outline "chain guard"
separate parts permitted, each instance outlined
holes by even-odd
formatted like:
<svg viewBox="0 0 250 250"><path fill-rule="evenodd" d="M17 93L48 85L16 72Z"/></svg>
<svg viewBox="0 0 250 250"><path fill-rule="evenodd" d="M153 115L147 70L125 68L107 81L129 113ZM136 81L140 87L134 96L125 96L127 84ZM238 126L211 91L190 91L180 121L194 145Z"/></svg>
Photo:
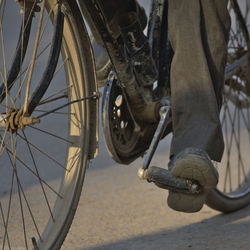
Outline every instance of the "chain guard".
<svg viewBox="0 0 250 250"><path fill-rule="evenodd" d="M156 128L157 124L140 124L140 129L136 128L135 124L132 118L125 100L123 92L121 88L117 83L118 82L113 72L110 75L105 87L104 90L102 102L102 121L103 133L106 146L110 155L116 162L124 164L128 164L130 163L143 154L150 144Z"/></svg>

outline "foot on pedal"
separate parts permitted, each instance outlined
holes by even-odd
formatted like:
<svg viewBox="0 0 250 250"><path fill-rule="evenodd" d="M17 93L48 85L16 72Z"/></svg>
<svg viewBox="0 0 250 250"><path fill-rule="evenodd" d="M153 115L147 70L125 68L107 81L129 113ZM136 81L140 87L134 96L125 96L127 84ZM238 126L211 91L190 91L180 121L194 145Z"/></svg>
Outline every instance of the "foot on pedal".
<svg viewBox="0 0 250 250"><path fill-rule="evenodd" d="M216 187L218 180L218 173L206 152L200 149L192 148L187 148L187 149L178 154L169 164L169 168L173 176L185 179L193 180L198 181L204 190L199 194L191 194L177 193L169 190L168 202L168 206L173 209L177 211L188 212L186 213L198 212L203 206L205 202L206 195L208 191Z"/></svg>

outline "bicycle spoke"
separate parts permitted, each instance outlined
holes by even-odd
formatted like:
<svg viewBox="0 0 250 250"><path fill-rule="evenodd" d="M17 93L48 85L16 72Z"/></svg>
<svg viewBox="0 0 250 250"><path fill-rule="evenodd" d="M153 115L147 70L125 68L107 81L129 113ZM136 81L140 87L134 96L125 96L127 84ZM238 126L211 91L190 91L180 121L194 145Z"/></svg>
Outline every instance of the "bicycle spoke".
<svg viewBox="0 0 250 250"><path fill-rule="evenodd" d="M21 91L28 76L28 73L31 66L31 64L29 64L29 66L24 69L19 75L17 78L17 79L21 79L21 77L25 72L25 75L23 79L24 80L22 80L16 95L14 99L14 102L16 102L16 100L20 95ZM37 54L36 60L40 58L39 57L43 55L49 47L51 44L52 43L48 43L38 55Z"/></svg>
<svg viewBox="0 0 250 250"><path fill-rule="evenodd" d="M13 155L14 158L12 164L13 162L13 167L17 183L18 195L19 199L19 203L21 212L22 224L23 228L24 238L26 249L28 249L28 244L26 230L26 226L24 216L24 212L22 199L20 189L21 183L18 182L19 178L18 179L18 174L16 166L16 156L15 158L16 152L16 139L14 143L13 135L14 134L10 133L11 139L11 144Z"/></svg>
<svg viewBox="0 0 250 250"><path fill-rule="evenodd" d="M21 194L22 194L27 207L32 220L36 230L39 237L40 238L41 238L41 234L40 233L36 222L30 206L19 178L16 166L16 153L12 152L12 153L14 160L14 164L13 161L11 159L10 155L8 152L8 157L11 163L13 169L13 173L15 173L15 175L17 183L18 193L20 204L22 217L24 233L25 243L28 250L27 244L26 227L25 228L24 212L22 202L22 198ZM8 215L10 210L9 208Z"/></svg>
<svg viewBox="0 0 250 250"><path fill-rule="evenodd" d="M0 156L3 154L6 149L6 148L10 141L10 136L5 144L4 142L4 145L1 152L0 151Z"/></svg>
<svg viewBox="0 0 250 250"><path fill-rule="evenodd" d="M246 117L243 110L241 108L240 110L241 116L243 119L244 124L248 132L249 142L250 145L250 126L249 113L249 109L247 109L247 119Z"/></svg>
<svg viewBox="0 0 250 250"><path fill-rule="evenodd" d="M231 124L232 132L231 130L230 146L228 149L228 161L230 160L230 156L232 147L233 139L234 138L236 148L237 146L238 156L238 186L240 186L241 180L241 176L240 178L241 173L241 169L244 176L245 177L246 177L246 173L244 165L241 154L240 147L240 138L239 136L241 131L239 130L236 131L235 129L236 123L236 118L238 121L238 130L240 127L240 118L238 114L239 112L240 111L235 108L233 118L231 115L228 108L228 114L229 120ZM238 117L238 120L237 118Z"/></svg>
<svg viewBox="0 0 250 250"><path fill-rule="evenodd" d="M53 112L53 114L64 115L75 115L75 113L69 112ZM36 108L35 112L47 113L49 111L45 110L39 110L41 109L37 110Z"/></svg>
<svg viewBox="0 0 250 250"><path fill-rule="evenodd" d="M61 66L60 64L54 74L54 77L62 70L66 63L67 61L68 63L69 58L65 58L63 62L62 61Z"/></svg>
<svg viewBox="0 0 250 250"><path fill-rule="evenodd" d="M62 199L63 197L54 189L46 182L42 179L26 164L25 164L23 160L17 156L16 155L16 160L31 173L32 173L33 177L34 176L40 181L44 184L55 194ZM6 150L9 154L13 155L13 154L6 146Z"/></svg>
<svg viewBox="0 0 250 250"><path fill-rule="evenodd" d="M232 117L229 109L227 106L227 113L229 118L230 118L229 120L230 124L230 128L231 128L229 137L230 137L228 146L227 151L228 159L227 164L227 168L228 174L230 185L230 193L232 190L232 186L231 169L230 160L233 143L234 133L234 125L236 113L236 107L235 107L233 115L233 119Z"/></svg>
<svg viewBox="0 0 250 250"><path fill-rule="evenodd" d="M8 224L9 220L11 207L12 199L13 190L14 184L15 168L15 166L14 166L10 156L8 153L8 158L10 162L12 167L12 171L11 186L10 192L8 205L8 209L6 223L5 233L4 237L3 246L5 245L6 236L8 237L7 231L8 233L7 227L8 229ZM12 153L13 155L14 157L14 153Z"/></svg>
<svg viewBox="0 0 250 250"><path fill-rule="evenodd" d="M8 129L6 126L4 133L4 135L3 135L0 147L0 156L3 152L3 146L8 130Z"/></svg>
<svg viewBox="0 0 250 250"><path fill-rule="evenodd" d="M238 127L238 131L237 129L238 137L237 135L238 139L237 149L238 151L238 187L240 186L241 180L240 175L241 177L241 170L240 172L241 166L240 168L241 164L241 160L240 145L240 121L239 112L239 108L237 111L238 125L237 123Z"/></svg>
<svg viewBox="0 0 250 250"><path fill-rule="evenodd" d="M224 180L224 192L226 192L226 186L228 178L229 180L229 188L231 191L232 187L231 174L230 157L231 155L230 149L231 145L231 140L227 137L229 137L229 133L231 136L231 133L228 132L228 121L226 118L225 123L225 130L226 147L227 159L226 166L226 170ZM224 107L225 116L228 111L228 107L227 102Z"/></svg>
<svg viewBox="0 0 250 250"><path fill-rule="evenodd" d="M5 233L7 233L7 240L9 248L10 250L11 248L8 234L6 227L6 223L4 217L4 215L2 205L0 200L0 209L1 215L5 230ZM5 240L4 240L2 245L2 249L4 249L5 244Z"/></svg>
<svg viewBox="0 0 250 250"><path fill-rule="evenodd" d="M54 113L54 112L64 108L78 102L80 102L88 100L93 100L97 98L99 98L99 94L93 94L95 95L91 95L86 97L71 101L67 103L56 108L49 111L44 114L37 116L38 120L39 119L46 116L51 114Z"/></svg>
<svg viewBox="0 0 250 250"><path fill-rule="evenodd" d="M61 10L61 5L58 3L55 16L55 26L53 35L52 44L46 67L38 85L30 98L27 97L28 92L26 87L26 93L24 105L24 113L30 116L44 95L48 88L55 72L58 61L61 48L63 32L64 16L63 12ZM28 81L28 82L30 86L30 82Z"/></svg>
<svg viewBox="0 0 250 250"><path fill-rule="evenodd" d="M2 77L4 82L6 94L7 92L8 94L7 89L7 75L6 62L5 47L3 32L2 21L2 16L0 19L0 32L1 42L2 52L4 73ZM7 98L6 99L6 106L8 105Z"/></svg>
<svg viewBox="0 0 250 250"><path fill-rule="evenodd" d="M36 173L39 178L38 177L40 185L45 199L51 216L54 221L54 217L52 213L52 210L49 204L48 198L44 189L43 184L40 180L41 180L38 168L36 162L34 158L34 156L30 147L30 143L29 145L28 140L26 135L23 130L22 132L27 145L30 155L32 159L32 161L36 171Z"/></svg>
<svg viewBox="0 0 250 250"><path fill-rule="evenodd" d="M78 162L80 155L80 149L77 154L76 152L73 157L72 155L71 159L70 157L69 160L69 164L67 165L71 166L68 170L70 173L71 171L75 165L76 162Z"/></svg>
<svg viewBox="0 0 250 250"><path fill-rule="evenodd" d="M58 98L65 98L69 96L64 94L59 97L55 98L54 97L66 91L67 92L71 87L72 89L72 85L69 86L67 86L67 87L60 90L55 93L54 93L46 98L40 102L38 106L43 105L47 103L52 102L55 100L58 100Z"/></svg>
<svg viewBox="0 0 250 250"><path fill-rule="evenodd" d="M11 102L13 107L16 108L12 97L10 96L8 92L7 79L6 70L5 59L5 55L3 55L4 67L4 76L1 71L0 73L1 77L4 83L4 85L6 96L6 106L5 104L6 109L6 113L11 109L8 106L8 98L9 98ZM5 50L4 48L4 44L3 47L3 51Z"/></svg>
<svg viewBox="0 0 250 250"><path fill-rule="evenodd" d="M43 26L44 26L42 31L40 32L41 34L40 35L40 40L39 41L40 43L46 30L46 28L53 12L54 10L55 9L51 9L50 12L49 12L47 17L45 21ZM56 7L55 5L54 8Z"/></svg>
<svg viewBox="0 0 250 250"><path fill-rule="evenodd" d="M34 129L43 133L59 139L68 143L72 144L74 143L70 141L55 134L48 131L46 131L37 127L32 126L28 126L33 129Z"/></svg>
<svg viewBox="0 0 250 250"><path fill-rule="evenodd" d="M13 168L11 182L11 187L9 199L8 206L8 210L6 218L5 229L4 237L3 242L3 248L5 245L6 238L7 236L7 240L10 247L8 232L8 225L10 212L12 197L13 188L14 180L14 170ZM4 218L4 213L3 215L3 220Z"/></svg>
<svg viewBox="0 0 250 250"><path fill-rule="evenodd" d="M37 106L39 106L50 103L57 101L61 99L66 99L68 97L67 94L63 94L63 95L53 98L46 100L48 101L43 101L38 104ZM54 111L53 113L55 113Z"/></svg>
<svg viewBox="0 0 250 250"><path fill-rule="evenodd" d="M3 5L2 13L0 13L1 14L0 19L0 30L1 42L2 52L3 60L4 72L5 78L7 77L6 70L5 49L3 34L3 28L2 21L3 23L3 18L5 11L6 1L4 1L4 4L1 4L1 8Z"/></svg>
<svg viewBox="0 0 250 250"><path fill-rule="evenodd" d="M43 155L45 156L53 162L58 166L67 171L68 171L64 166L52 157L43 151L33 144L31 142L27 141L27 143ZM18 133L16 134L24 141L26 141L25 138L24 138Z"/></svg>
<svg viewBox="0 0 250 250"><path fill-rule="evenodd" d="M40 239L41 239L41 235L39 231L38 226L35 220L35 218L32 212L31 208L29 204L26 196L22 186L20 182L19 178L17 179L18 185L18 186L21 190L23 196L27 207L32 220L35 227L37 233Z"/></svg>
<svg viewBox="0 0 250 250"><path fill-rule="evenodd" d="M44 184L53 192L59 197L62 199L62 196L56 191L46 182L42 179L26 164L25 164L23 160L21 160L17 155L15 156L17 161L21 163L21 165L22 165L31 173L37 178L38 178L38 180ZM10 153L13 157L13 152L12 154L11 149L10 151L6 145L5 147L8 154L8 158L9 158L11 162L11 160ZM2 141L2 137L0 134L0 138ZM12 163L11 165L13 165Z"/></svg>
<svg viewBox="0 0 250 250"><path fill-rule="evenodd" d="M239 118L238 123L238 139L239 137L238 142L239 142L238 147L239 160L240 168L242 171L243 177L246 178L247 174L246 175L245 165L243 161L243 159L241 151L241 123L242 125L241 120L241 118L240 113L241 115L241 111L239 108L238 113L238 118L239 116L238 120ZM247 129L248 131L248 128ZM239 185L240 187L240 184Z"/></svg>
<svg viewBox="0 0 250 250"><path fill-rule="evenodd" d="M28 108L28 101L30 90L31 82L34 69L35 61L35 60L37 53L39 43L41 28L43 20L45 7L45 0L43 0L40 12L40 17L37 30L36 39L34 47L33 54L31 61L31 66L29 72L28 81L27 79L26 89L24 105L24 113L26 113Z"/></svg>
<svg viewBox="0 0 250 250"><path fill-rule="evenodd" d="M35 5L35 3L33 3L33 8L28 10L24 8L22 12L22 19L21 28L17 45L15 51L11 66L8 72L7 76L6 81L3 82L7 84L1 84L0 89L0 102L2 102L14 84L19 73L22 68L22 64L25 57L29 39L32 22L32 18Z"/></svg>
<svg viewBox="0 0 250 250"><path fill-rule="evenodd" d="M37 106L40 106L51 102L58 101L56 100L67 98L68 96L69 95L65 94L55 98L51 98L66 90L70 88L70 86L68 86L68 87L61 90L56 93L53 94L49 97L48 97L40 102ZM63 62L58 68L53 75L52 79L56 77L56 76L65 65L65 64L68 60L68 58L66 58Z"/></svg>

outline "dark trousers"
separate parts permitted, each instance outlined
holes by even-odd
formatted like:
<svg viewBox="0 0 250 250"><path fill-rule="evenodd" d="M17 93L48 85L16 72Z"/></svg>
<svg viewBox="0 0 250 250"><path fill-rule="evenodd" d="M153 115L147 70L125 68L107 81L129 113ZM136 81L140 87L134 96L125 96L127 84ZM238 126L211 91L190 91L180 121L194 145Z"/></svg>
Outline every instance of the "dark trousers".
<svg viewBox="0 0 250 250"><path fill-rule="evenodd" d="M230 25L230 17L227 8L227 0L169 0L169 11L168 15L169 23L169 33L170 41L174 51L174 55L171 67L172 116L173 122L173 137L171 151L171 155L174 155L188 147L196 147L205 150L213 160L220 161L223 153L224 147L223 137L219 117L219 111L222 104L222 93L224 81L224 74ZM100 0L111 24L114 25L115 15L118 15L127 9L132 0ZM117 5L119 10L117 14Z"/></svg>
<svg viewBox="0 0 250 250"><path fill-rule="evenodd" d="M230 23L230 17L227 8L227 1L223 0L169 0L169 34L174 53L171 69L172 114L173 116L173 137L171 150L171 154L176 154L188 147L196 147L205 150L213 160L220 161L223 153L224 147L223 137L219 117L219 111L222 104L222 93L224 82L224 75L227 51L227 44L229 35Z"/></svg>

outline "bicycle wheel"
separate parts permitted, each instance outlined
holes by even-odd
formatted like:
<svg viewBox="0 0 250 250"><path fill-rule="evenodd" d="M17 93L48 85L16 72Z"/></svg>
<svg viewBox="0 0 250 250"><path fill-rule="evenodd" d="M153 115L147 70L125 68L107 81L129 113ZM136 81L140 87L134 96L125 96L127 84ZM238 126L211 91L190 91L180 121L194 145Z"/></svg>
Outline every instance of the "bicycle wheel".
<svg viewBox="0 0 250 250"><path fill-rule="evenodd" d="M216 190L214 190L207 196L207 205L217 210L224 212L232 212L250 204L250 167L249 163L250 141L250 95L249 86L250 82L249 71L250 71L249 58L250 40L249 42L250 19L250 4L248 0L240 1L237 9L237 1L230 1L230 12L232 20L232 24L230 38L228 48L228 59L226 73L226 79L224 93L224 101L221 112L221 122L224 134L225 148L224 155L221 164L218 165L220 180ZM241 11L243 19L240 18L239 9Z"/></svg>
<svg viewBox="0 0 250 250"><path fill-rule="evenodd" d="M97 100L91 100L91 96L95 90L94 78L92 55L89 41L77 3L65 0L23 1L16 2L7 0L0 0L0 100L0 230L0 245L2 249L59 249L66 236L74 216L80 195L91 146L90 142L91 130L94 125L92 120L93 106L97 105ZM29 79L31 83L28 91L28 85ZM20 5L24 4L22 11ZM21 26L20 37L18 33Z"/></svg>

